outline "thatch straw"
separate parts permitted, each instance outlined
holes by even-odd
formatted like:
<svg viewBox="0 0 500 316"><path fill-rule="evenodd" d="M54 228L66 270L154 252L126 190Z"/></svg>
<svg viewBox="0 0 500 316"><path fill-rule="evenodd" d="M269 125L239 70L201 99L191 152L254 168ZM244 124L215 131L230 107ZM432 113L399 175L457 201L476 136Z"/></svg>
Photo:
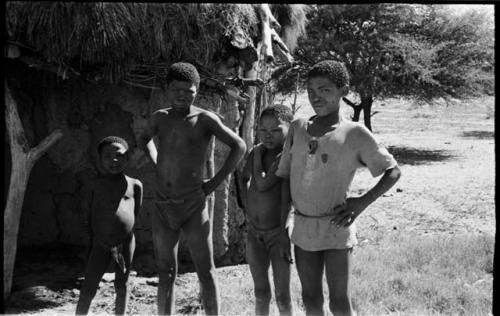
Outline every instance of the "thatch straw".
<svg viewBox="0 0 500 316"><path fill-rule="evenodd" d="M7 29L8 39L29 47L45 61L51 64L66 68L72 67L79 72L98 72L106 81L115 83L128 76L143 83L164 70L164 66L177 61L187 61L204 66L211 73L218 58L224 58L222 52L226 50L231 36L238 30L242 30L249 40L258 40L260 30L257 16L253 4L238 4L216 3L207 4L191 3L115 3L89 2L85 3L67 2L7 2ZM299 30L300 35L305 22L301 17L299 5L292 5L286 15L290 22L280 22L287 29ZM287 12L283 6L280 11ZM298 23L303 25L292 25Z"/></svg>

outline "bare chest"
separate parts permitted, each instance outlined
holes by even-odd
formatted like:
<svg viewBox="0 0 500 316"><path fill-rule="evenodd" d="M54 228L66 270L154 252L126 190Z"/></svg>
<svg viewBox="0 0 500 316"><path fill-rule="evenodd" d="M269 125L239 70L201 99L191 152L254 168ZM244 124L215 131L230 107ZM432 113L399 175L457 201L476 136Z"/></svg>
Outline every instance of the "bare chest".
<svg viewBox="0 0 500 316"><path fill-rule="evenodd" d="M199 148L200 145L207 143L211 136L207 129L197 116L181 119L164 119L159 127L159 139L161 145L178 149L195 148Z"/></svg>

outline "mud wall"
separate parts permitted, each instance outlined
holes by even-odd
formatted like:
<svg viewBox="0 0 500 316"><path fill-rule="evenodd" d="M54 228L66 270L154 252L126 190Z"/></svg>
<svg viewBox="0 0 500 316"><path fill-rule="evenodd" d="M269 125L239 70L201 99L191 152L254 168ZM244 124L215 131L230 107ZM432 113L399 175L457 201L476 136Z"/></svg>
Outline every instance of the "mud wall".
<svg viewBox="0 0 500 316"><path fill-rule="evenodd" d="M136 138L144 126L147 116L163 104L161 92L127 86L97 85L80 80L62 81L47 73L30 69L15 63L10 63L7 70L9 83L20 113L30 144L35 145L55 128L62 129L64 136L37 162L32 171L26 193L20 227L18 243L20 247L61 243L73 245L82 245L84 233L82 229L83 215L79 207L80 190L84 183L97 173L95 145L103 136L114 134L127 139L132 151L136 146ZM214 222L214 249L216 260L234 263L244 260L244 219L242 211L237 206L233 181L229 179L216 190ZM153 207L154 166L149 164L139 169L129 166L125 173L141 180L144 186L144 196L143 207L136 223L137 251L152 253L151 226L151 211ZM220 111L224 117L223 122L231 128L236 129L238 120L236 107L227 103L221 105L217 96L198 96L197 106ZM227 150L223 144L215 143L215 171L219 169ZM7 183L10 167L8 156L8 145L6 144L5 184ZM180 258L188 259L189 255L181 241Z"/></svg>

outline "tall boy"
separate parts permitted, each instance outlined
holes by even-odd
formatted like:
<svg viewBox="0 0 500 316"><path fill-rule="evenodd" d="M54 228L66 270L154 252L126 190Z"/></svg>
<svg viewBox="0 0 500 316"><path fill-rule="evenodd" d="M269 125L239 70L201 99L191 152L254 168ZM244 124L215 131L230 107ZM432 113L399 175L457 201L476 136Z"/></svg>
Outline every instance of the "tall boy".
<svg viewBox="0 0 500 316"><path fill-rule="evenodd" d="M297 269L302 288L302 296L307 315L324 315L323 302L322 279L325 271L329 292L329 308L334 315L353 315L350 291L350 286L352 263L352 249L357 242L353 222L367 207L396 183L400 176L400 171L392 155L384 148L378 145L371 132L363 125L348 121L339 116L339 100L348 93L349 76L345 66L338 62L327 60L315 64L308 72L307 90L310 102L316 114L309 118L301 118L292 122L276 175L285 178L282 200L282 213L288 213L290 197L295 209L294 227L291 237L294 246ZM347 192L357 168L366 166L374 177L384 174L376 185L365 194L359 197L347 197ZM289 249L285 243L283 249L285 257L290 258ZM286 239L285 223L282 219L282 237Z"/></svg>
<svg viewBox="0 0 500 316"><path fill-rule="evenodd" d="M215 277L215 267L213 259L212 228L205 200L235 167L244 154L246 147L242 139L222 123L217 115L192 105L199 89L200 77L195 67L188 63L174 63L168 70L165 87L166 107L153 113L139 141L141 146L146 152L156 166L156 207L152 215L153 241L159 274L158 297L158 313L161 315L174 313L174 283L177 272L177 254L180 230L183 230L201 285L202 301L207 314L214 315L219 313L218 294ZM230 147L230 152L220 170L211 179L203 180L208 146L213 135ZM158 150L152 140L152 136L158 136L159 145Z"/></svg>
<svg viewBox="0 0 500 316"><path fill-rule="evenodd" d="M268 315L271 296L271 290L268 273L270 264L272 264L277 305L281 315L290 315L292 311L290 292L290 262L285 261L280 254L280 244L279 240L281 229L280 225L281 189L281 179L275 175L283 145L293 114L289 107L282 105L274 105L263 110L259 120L258 134L261 143L257 145L249 155L241 176L243 183L241 192L244 203L248 230L246 246L246 255L254 282L255 304L255 315Z"/></svg>
<svg viewBox="0 0 500 316"><path fill-rule="evenodd" d="M133 232L134 223L142 203L142 184L139 180L126 176L123 172L128 162L128 144L124 139L113 136L108 136L100 141L97 147L98 155L102 173L84 189L84 195L81 203L83 211L87 214L86 224L91 240L91 248L85 271L85 278L80 291L80 295L76 311L76 315L87 314L92 300L96 293L99 283L112 259L115 267L115 279L114 283L116 294L115 313L119 315L125 314L129 293L127 285L128 278L135 248L135 240Z"/></svg>

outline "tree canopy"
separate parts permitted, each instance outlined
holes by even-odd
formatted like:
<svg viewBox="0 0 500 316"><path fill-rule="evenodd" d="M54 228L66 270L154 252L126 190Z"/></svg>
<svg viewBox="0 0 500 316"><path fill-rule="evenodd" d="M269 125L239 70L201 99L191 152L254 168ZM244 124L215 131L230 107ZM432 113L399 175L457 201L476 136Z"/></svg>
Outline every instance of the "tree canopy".
<svg viewBox="0 0 500 316"><path fill-rule="evenodd" d="M344 62L351 75L351 90L356 93L361 101L359 104L346 100L355 110L353 119L358 121L360 112L364 110L365 124L371 129L370 114L373 99L394 96L407 96L427 100L437 97L451 97L460 98L479 93L489 93L493 92L494 44L493 25L484 12L474 11L467 11L459 15L451 15L447 5L401 4L376 4L344 5L318 5L308 14L307 36L300 38L298 47L295 53L297 64L279 69L273 74L275 91L287 94L295 91L295 83L298 73L301 80L301 87L304 88L304 74L311 65L321 60L332 59Z"/></svg>

